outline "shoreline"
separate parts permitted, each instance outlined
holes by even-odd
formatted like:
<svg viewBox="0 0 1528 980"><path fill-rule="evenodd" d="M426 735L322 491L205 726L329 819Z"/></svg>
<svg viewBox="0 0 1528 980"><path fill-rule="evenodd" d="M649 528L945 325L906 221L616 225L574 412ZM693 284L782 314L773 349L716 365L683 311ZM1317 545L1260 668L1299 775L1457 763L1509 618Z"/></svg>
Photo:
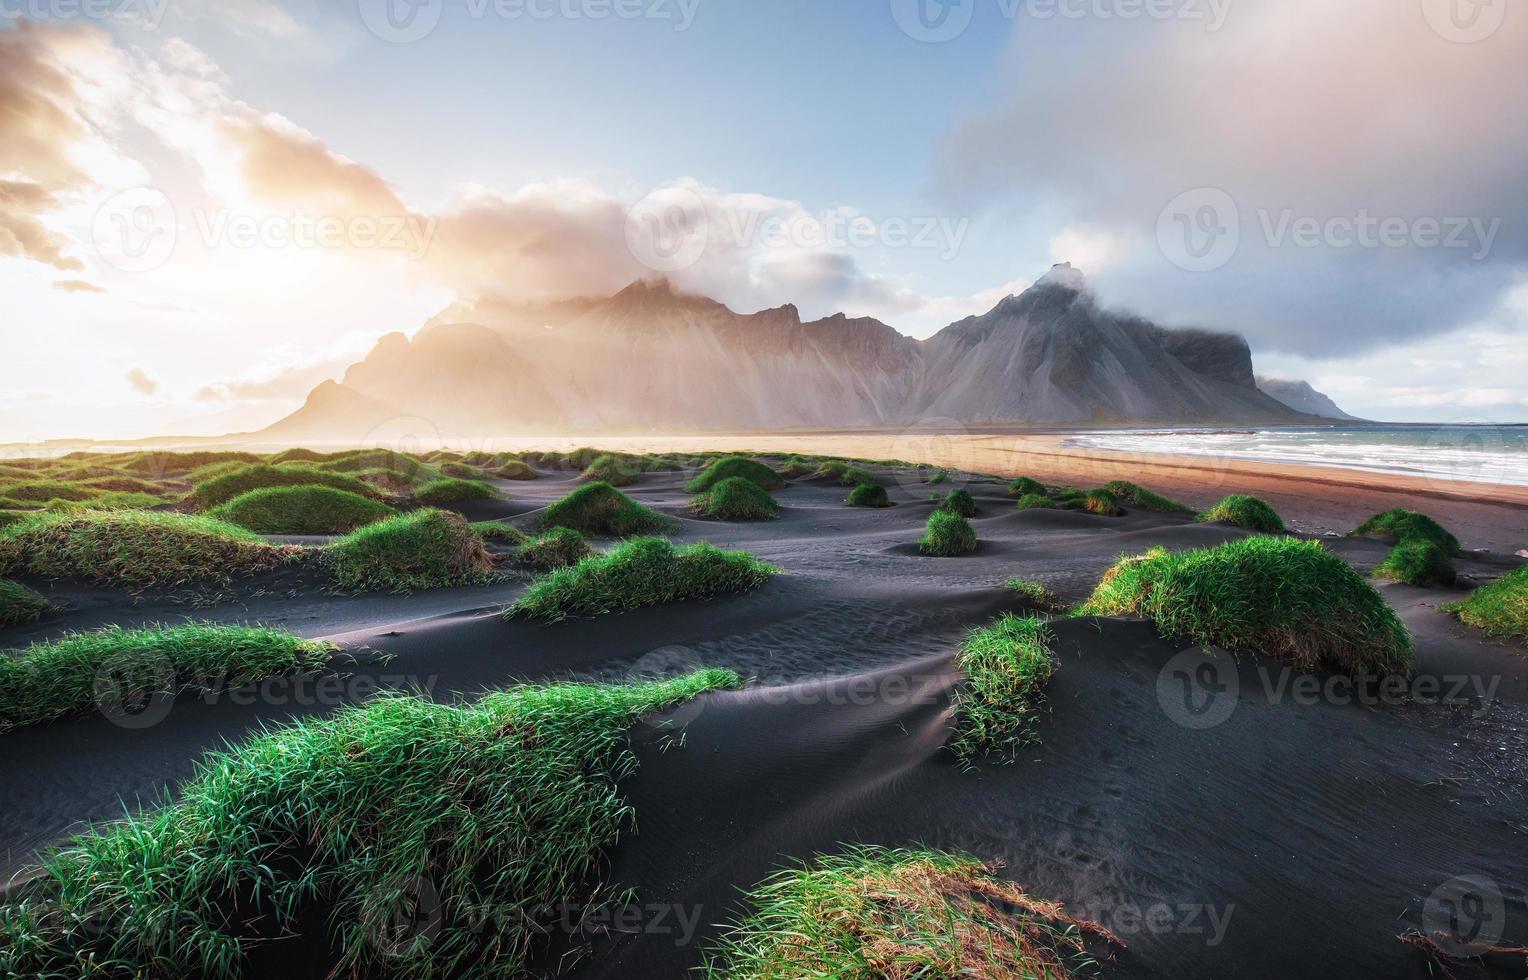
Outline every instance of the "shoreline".
<svg viewBox="0 0 1528 980"><path fill-rule="evenodd" d="M1204 510L1230 493L1245 492L1264 498L1297 530L1318 534L1344 534L1377 512L1396 507L1423 511L1454 529L1466 548L1509 554L1528 547L1528 486L1452 480L1310 464L1263 462L1227 457L1087 449L1063 444L1069 433L1014 433L966 435L843 432L814 434L611 437L595 441L599 448L645 452L727 449L899 459L1003 477L1026 475L1048 482L1095 486L1117 479L1130 480ZM543 440L504 440L504 449L568 448L574 440L551 447Z"/></svg>

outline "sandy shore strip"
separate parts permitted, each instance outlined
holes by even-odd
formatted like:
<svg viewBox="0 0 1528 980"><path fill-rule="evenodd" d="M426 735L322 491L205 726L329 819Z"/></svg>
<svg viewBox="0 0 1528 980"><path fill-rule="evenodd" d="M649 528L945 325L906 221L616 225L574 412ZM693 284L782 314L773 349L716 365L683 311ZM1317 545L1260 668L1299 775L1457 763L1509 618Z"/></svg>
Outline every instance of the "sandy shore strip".
<svg viewBox="0 0 1528 980"><path fill-rule="evenodd" d="M575 443L636 452L740 450L899 459L1003 476L1027 475L1045 481L1089 487L1124 478L1204 509L1229 493L1251 493L1268 501L1298 530L1314 534L1345 533L1375 513L1395 506L1425 512L1452 528L1467 548L1510 554L1528 547L1528 486L1390 474L1338 467L1264 462L1220 456L1120 452L1064 445L1074 433L947 433L917 429L909 430L586 437L579 440L530 439L495 441L495 449L570 449Z"/></svg>

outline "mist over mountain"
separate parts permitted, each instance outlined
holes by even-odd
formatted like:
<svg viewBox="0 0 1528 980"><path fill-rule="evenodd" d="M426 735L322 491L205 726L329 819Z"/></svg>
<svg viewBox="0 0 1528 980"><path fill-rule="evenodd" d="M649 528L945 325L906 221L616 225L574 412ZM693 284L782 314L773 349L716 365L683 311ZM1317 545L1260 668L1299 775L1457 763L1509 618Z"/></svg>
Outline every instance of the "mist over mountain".
<svg viewBox="0 0 1528 980"><path fill-rule="evenodd" d="M955 322L924 341L908 338L879 320L838 315L804 323L793 304L744 315L708 298L679 292L664 280L635 282L613 296L533 307L487 307L473 311L480 323L449 322L451 310L413 337L389 333L338 382L319 386L300 410L258 434L263 438L356 440L397 417L419 417L449 436L561 431L716 430L889 426L941 419L969 423L1265 423L1310 421L1310 415L1258 389L1247 342L1237 334L1164 328L1142 318L1101 309L1076 270L1061 264L1020 295L1007 297L986 314Z"/></svg>
<svg viewBox="0 0 1528 980"><path fill-rule="evenodd" d="M1330 397L1312 387L1308 382L1282 379L1259 375L1255 379L1259 389L1298 412L1338 420L1353 420L1356 418L1338 407Z"/></svg>

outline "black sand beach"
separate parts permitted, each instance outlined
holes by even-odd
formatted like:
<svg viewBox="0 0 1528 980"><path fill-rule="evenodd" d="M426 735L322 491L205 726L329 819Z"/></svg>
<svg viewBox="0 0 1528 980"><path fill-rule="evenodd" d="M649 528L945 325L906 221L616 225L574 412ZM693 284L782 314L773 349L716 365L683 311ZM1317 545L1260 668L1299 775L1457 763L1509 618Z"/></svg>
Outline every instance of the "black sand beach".
<svg viewBox="0 0 1528 980"><path fill-rule="evenodd" d="M1379 588L1414 634L1417 677L1398 697L1377 699L1338 684L1310 694L1284 664L1252 654L1215 658L1223 699L1203 715L1188 709L1170 666L1186 650L1143 622L1063 618L1054 625L1058 662L1034 745L1009 766L981 762L964 770L946 748L955 653L966 631L1028 601L1002 584L1014 576L1040 581L1069 603L1082 600L1120 555L1221 544L1246 531L1143 510L1112 518L1074 511L1015 511L1003 480L972 480L980 548L964 558L925 558L912 546L943 487L887 477L894 508L848 509L837 483L799 479L779 493L780 520L746 525L689 517L681 473L650 473L625 491L683 521L675 540L746 549L786 573L748 595L554 624L499 619L523 583L341 599L276 580L210 606L131 601L117 592L28 583L71 608L35 626L0 631L0 646L13 647L78 629L187 619L268 624L338 642L353 659L328 676L267 681L257 691L177 698L157 725L132 731L96 715L8 732L0 762L0 849L7 876L23 872L37 850L81 827L175 792L202 753L287 720L363 700L380 687L418 689L445 700L524 680L656 677L702 666L731 668L754 681L743 691L714 693L636 730L640 770L621 786L638 814L636 829L609 854L613 884L635 887L637 907L616 923L591 915L568 938L555 920L543 969L592 978L678 978L700 963L702 948L738 910L739 893L782 865L851 843L932 846L1004 862L1004 876L1111 929L1124 941L1100 975L1139 977L1429 976L1424 959L1398 936L1429 927L1429 898L1459 877L1485 878L1501 896L1492 921L1503 946L1528 944L1528 651L1467 628L1437 609L1524 562L1497 554L1466 554L1458 589ZM547 472L534 482L499 482L507 500L469 505L472 520L528 518L576 486L576 474ZM323 936L306 935L261 948L257 962L290 977L325 975ZM1365 573L1389 550L1381 541L1334 538L1330 547ZM1491 540L1523 537L1520 509L1501 504ZM1497 975L1523 976L1521 957Z"/></svg>

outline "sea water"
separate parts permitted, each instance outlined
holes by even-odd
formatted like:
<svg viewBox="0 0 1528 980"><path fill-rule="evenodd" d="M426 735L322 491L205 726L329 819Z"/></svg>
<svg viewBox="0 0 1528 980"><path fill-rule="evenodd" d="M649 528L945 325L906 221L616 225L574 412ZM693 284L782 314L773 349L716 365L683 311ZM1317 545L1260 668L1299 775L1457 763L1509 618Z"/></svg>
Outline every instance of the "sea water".
<svg viewBox="0 0 1528 980"><path fill-rule="evenodd" d="M1528 485L1528 426L1343 424L1331 426L1301 426L1239 429L1223 427L1093 431L1075 434L1066 440L1067 445L1118 451L1180 454L1298 464L1313 464L1428 478L1498 484Z"/></svg>

